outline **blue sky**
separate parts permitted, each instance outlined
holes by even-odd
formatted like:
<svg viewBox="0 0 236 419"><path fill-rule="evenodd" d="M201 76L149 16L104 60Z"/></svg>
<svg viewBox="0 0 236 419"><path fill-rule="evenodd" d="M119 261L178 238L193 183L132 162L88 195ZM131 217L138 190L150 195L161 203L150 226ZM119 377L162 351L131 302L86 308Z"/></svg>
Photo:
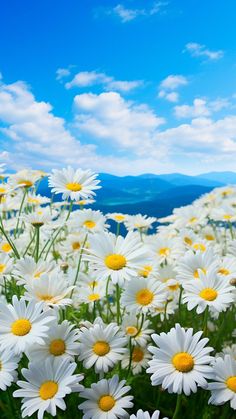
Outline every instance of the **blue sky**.
<svg viewBox="0 0 236 419"><path fill-rule="evenodd" d="M232 0L215 2L194 0L164 1L136 0L117 1L67 0L44 0L40 2L8 0L1 7L0 42L0 161L5 162L9 169L19 169L25 166L47 170L68 165L117 174L161 173L178 172L193 174L214 170L234 170L236 153L236 32L235 21L236 3Z"/></svg>

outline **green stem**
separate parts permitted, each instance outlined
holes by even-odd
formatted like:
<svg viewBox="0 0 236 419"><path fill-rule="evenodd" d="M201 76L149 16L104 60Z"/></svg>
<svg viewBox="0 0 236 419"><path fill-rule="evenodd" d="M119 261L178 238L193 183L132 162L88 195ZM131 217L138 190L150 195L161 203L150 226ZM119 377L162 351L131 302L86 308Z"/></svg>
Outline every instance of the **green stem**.
<svg viewBox="0 0 236 419"><path fill-rule="evenodd" d="M179 410L180 412L181 402L181 396L183 395L179 394L178 393L176 404L175 411L172 419L176 419L178 416Z"/></svg>
<svg viewBox="0 0 236 419"><path fill-rule="evenodd" d="M207 306L205 310L203 321L203 331L206 336L208 331L207 325L208 315L209 310L209 306Z"/></svg>
<svg viewBox="0 0 236 419"><path fill-rule="evenodd" d="M128 369L127 373L126 380L128 379L130 373L132 362L133 347L132 344L132 339L130 336L129 343L129 354L130 352L129 361Z"/></svg>
<svg viewBox="0 0 236 419"><path fill-rule="evenodd" d="M22 212L23 206L27 192L27 188L24 188L23 198L22 199L18 215L16 227L14 231L14 236L16 239L17 232L18 234L18 230L20 219L20 217Z"/></svg>
<svg viewBox="0 0 236 419"><path fill-rule="evenodd" d="M84 250L84 247L87 240L87 236L88 236L87 234L82 245L82 247L80 253L77 269L74 282L73 285L74 286L76 285L78 278L78 277L80 270L81 263ZM71 292L70 298L72 298L74 290L74 287Z"/></svg>
<svg viewBox="0 0 236 419"><path fill-rule="evenodd" d="M178 300L179 316L179 322L181 326L181 304L183 289L182 285L180 288L179 300Z"/></svg>
<svg viewBox="0 0 236 419"><path fill-rule="evenodd" d="M117 314L116 312L117 318L117 323L119 326L120 322L120 318L121 316L120 309L120 289L118 284L116 284L116 302Z"/></svg>
<svg viewBox="0 0 236 419"><path fill-rule="evenodd" d="M39 251L40 235L40 228L39 226L35 226L36 241L35 250L35 261L38 262L39 258Z"/></svg>
<svg viewBox="0 0 236 419"><path fill-rule="evenodd" d="M120 230L120 223L117 223L116 236L117 238L119 236Z"/></svg>

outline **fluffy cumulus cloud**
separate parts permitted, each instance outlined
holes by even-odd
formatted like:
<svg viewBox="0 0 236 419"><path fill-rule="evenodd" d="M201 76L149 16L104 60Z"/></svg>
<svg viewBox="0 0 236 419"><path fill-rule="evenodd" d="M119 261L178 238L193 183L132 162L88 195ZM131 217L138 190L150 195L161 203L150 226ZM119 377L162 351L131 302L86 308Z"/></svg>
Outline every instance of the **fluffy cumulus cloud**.
<svg viewBox="0 0 236 419"><path fill-rule="evenodd" d="M186 43L184 52L185 51L189 52L193 57L201 57L214 61L218 60L223 57L224 53L222 50L216 50L216 51L208 49L206 46L198 43L196 43L190 42L192 43Z"/></svg>
<svg viewBox="0 0 236 419"><path fill-rule="evenodd" d="M159 98L163 98L170 102L174 103L179 101L179 94L176 90L180 88L182 86L184 86L188 84L188 80L185 76L181 75L169 75L163 80L162 81L159 86L159 91L158 96Z"/></svg>
<svg viewBox="0 0 236 419"><path fill-rule="evenodd" d="M197 98L193 100L193 105L185 105L175 106L174 111L177 118L195 118L203 116L209 116L212 114L230 106L228 99L222 98L217 99L213 101L208 101L205 99L200 98Z"/></svg>
<svg viewBox="0 0 236 419"><path fill-rule="evenodd" d="M71 81L66 83L65 86L68 90L74 87L82 88L97 85L102 85L105 90L114 90L124 92L128 92L142 85L144 83L140 80L129 81L125 81L115 80L113 77L109 76L102 72L92 71L84 71L76 74Z"/></svg>
<svg viewBox="0 0 236 419"><path fill-rule="evenodd" d="M159 127L166 121L163 118L159 117L146 105L138 105L130 101L125 100L118 92L108 92L106 93L96 94L88 93L77 95L74 100L76 116L76 125L79 130L87 133L95 138L103 139L109 143L111 141L122 148L128 149L132 149L136 155L148 155L151 150L152 154L160 156L161 145L156 144L156 139Z"/></svg>
<svg viewBox="0 0 236 419"><path fill-rule="evenodd" d="M116 15L120 20L122 23L126 23L132 21L141 16L152 16L162 11L162 9L168 5L168 2L159 1L152 3L151 7L147 8L128 8L121 4L118 4L107 13L111 15Z"/></svg>
<svg viewBox="0 0 236 419"><path fill-rule="evenodd" d="M24 166L41 168L47 171L53 167L61 167L69 164L78 167L90 168L94 170L119 174L151 172L155 173L176 171L189 172L214 169L220 164L221 169L233 169L233 162L236 155L236 115L215 118L216 112L227 106L227 100L219 98L213 101L208 101L204 99L196 99L193 104L176 107L179 117L190 118L189 122L179 124L171 128L166 128L164 119L159 116L146 104L141 105L126 99L117 92L104 92L100 94L84 93L75 96L73 110L72 121L69 126L64 119L56 116L51 105L44 101L38 101L31 91L28 85L22 82L7 84L0 82L0 162L5 162L8 168L18 169Z"/></svg>

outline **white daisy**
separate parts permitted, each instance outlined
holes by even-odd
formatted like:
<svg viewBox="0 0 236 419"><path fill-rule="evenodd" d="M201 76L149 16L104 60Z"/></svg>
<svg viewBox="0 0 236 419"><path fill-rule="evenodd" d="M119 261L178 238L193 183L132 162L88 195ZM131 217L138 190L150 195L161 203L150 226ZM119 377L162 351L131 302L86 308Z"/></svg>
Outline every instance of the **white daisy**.
<svg viewBox="0 0 236 419"><path fill-rule="evenodd" d="M0 253L0 280L6 275L10 274L12 271L14 262L13 258L11 258L7 255L9 254Z"/></svg>
<svg viewBox="0 0 236 419"><path fill-rule="evenodd" d="M74 325L70 323L65 319L60 325L56 322L52 323L46 337L45 336L43 345L34 344L27 352L27 355L32 362L36 361L43 361L49 357L53 358L57 357L60 359L69 358L67 359L73 360L75 356L77 356L79 352L78 334L78 330L74 329Z"/></svg>
<svg viewBox="0 0 236 419"><path fill-rule="evenodd" d="M148 257L147 250L136 234L129 232L124 239L121 235L117 237L111 233L106 233L94 236L91 239L91 247L87 250L88 254L84 257L91 263L93 269L96 271L101 280L106 280L110 276L113 283L116 284L123 285L125 280L130 280L132 277L137 276L137 271L147 258Z"/></svg>
<svg viewBox="0 0 236 419"><path fill-rule="evenodd" d="M0 372L0 389L4 391L8 388L7 387L11 386L12 382L15 382L17 378L17 370L20 357L17 355L8 350L2 350L1 348L0 353L0 367L1 365Z"/></svg>
<svg viewBox="0 0 236 419"><path fill-rule="evenodd" d="M32 298L38 301L43 301L45 306L56 307L63 307L72 303L70 296L74 286L69 286L63 275L57 271L54 271L49 274L45 273L41 275L38 279L27 284L25 286L26 291L24 296L29 302Z"/></svg>
<svg viewBox="0 0 236 419"><path fill-rule="evenodd" d="M106 219L103 215L99 210L93 210L89 208L90 209L78 210L73 212L70 219L69 225L73 230L81 230L86 233L88 234L92 234L102 232L109 226L106 223Z"/></svg>
<svg viewBox="0 0 236 419"><path fill-rule="evenodd" d="M133 396L124 396L131 388L130 386L125 386L125 380L119 381L119 377L116 375L109 379L103 379L96 383L92 384L90 389L86 389L80 393L80 397L88 399L79 405L79 409L83 411L83 419L108 419L127 418L129 415L125 409L134 407L131 401L133 398Z"/></svg>
<svg viewBox="0 0 236 419"><path fill-rule="evenodd" d="M97 318L92 326L88 328L86 327L82 327L79 334L80 350L79 360L83 362L83 366L88 369L95 365L95 372L106 372L114 366L118 361L122 359L122 356L126 351L125 345L127 344L127 339L121 331L119 326L114 323L110 323L109 325L105 325L101 319Z"/></svg>
<svg viewBox="0 0 236 419"><path fill-rule="evenodd" d="M121 297L121 303L127 312L141 312L146 313L151 309L159 306L165 303L167 295L166 286L154 278L135 278L127 283L124 291Z"/></svg>
<svg viewBox="0 0 236 419"><path fill-rule="evenodd" d="M208 402L209 404L220 405L230 401L230 406L236 411L236 360L227 354L223 358L219 357L215 359L214 363L212 364L213 368L214 376L214 382L208 383L208 389L211 390L211 396Z"/></svg>
<svg viewBox="0 0 236 419"><path fill-rule="evenodd" d="M148 352L147 348L136 345L132 348L131 365L131 370L134 375L138 374L142 372L142 369L146 369L148 366L148 362L151 358L151 354ZM125 353L121 364L124 369L128 367L130 363L130 352L128 349L126 353Z"/></svg>
<svg viewBox="0 0 236 419"><path fill-rule="evenodd" d="M149 363L150 367L146 371L151 374L151 379L152 385L160 385L170 393L177 393L179 394L183 392L187 395L197 391L197 385L206 389L207 383L206 378L211 377L212 371L212 367L209 365L213 358L208 354L214 349L210 347L205 347L209 340L208 338L201 339L202 331L193 334L192 327L186 330L178 324L167 333L163 332L159 335L153 333L152 337L158 348L152 346L147 349L153 354L153 358Z"/></svg>
<svg viewBox="0 0 236 419"><path fill-rule="evenodd" d="M57 194L62 193L63 199L69 198L73 200L85 199L90 198L95 195L94 190L101 188L98 186L99 180L96 179L97 175L89 170L85 170L79 169L76 170L71 167L68 167L61 170L54 169L49 177L49 186L52 187L52 192Z"/></svg>
<svg viewBox="0 0 236 419"><path fill-rule="evenodd" d="M150 414L149 413L148 411L144 411L141 409L139 409L136 414L132 414L130 417L130 419L159 419L160 413L159 409L158 411L157 409L154 413ZM169 419L166 417L162 419Z"/></svg>
<svg viewBox="0 0 236 419"><path fill-rule="evenodd" d="M226 310L229 306L235 299L233 292L234 291L234 287L217 275L214 268L210 269L205 273L199 270L199 279L194 281L188 282L183 283L184 292L183 297L183 302L187 304L188 310L192 310L193 308L197 307L196 312L199 314L203 312L208 306L212 312L221 312Z"/></svg>
<svg viewBox="0 0 236 419"><path fill-rule="evenodd" d="M1 302L0 303L0 340L1 348L12 350L17 354L24 352L27 347L36 343L42 344L44 343L43 338L47 337L47 332L49 328L49 323L53 321L55 318L50 311L42 312L43 304L41 303L35 303L32 299L27 305L23 298L19 299L15 296L13 296L12 303L7 305Z"/></svg>
<svg viewBox="0 0 236 419"><path fill-rule="evenodd" d="M16 261L13 272L14 276L17 280L17 284L20 285L25 284L38 279L40 278L42 274L46 273L50 273L54 268L55 270L56 265L54 261L45 261L41 259L37 262L30 256L26 256Z"/></svg>
<svg viewBox="0 0 236 419"><path fill-rule="evenodd" d="M29 363L29 369L22 368L21 372L27 381L18 381L17 385L22 388L14 391L13 396L16 397L23 397L22 404L22 417L30 416L34 413L38 411L38 419L43 419L44 413L47 412L54 416L57 414L57 407L63 410L66 410L66 405L63 399L68 394L75 391L76 392L83 390L83 386L79 383L83 378L83 376L78 374L73 374L77 366L76 363L70 363L68 359L61 360L56 358L52 359L49 358L44 361Z"/></svg>

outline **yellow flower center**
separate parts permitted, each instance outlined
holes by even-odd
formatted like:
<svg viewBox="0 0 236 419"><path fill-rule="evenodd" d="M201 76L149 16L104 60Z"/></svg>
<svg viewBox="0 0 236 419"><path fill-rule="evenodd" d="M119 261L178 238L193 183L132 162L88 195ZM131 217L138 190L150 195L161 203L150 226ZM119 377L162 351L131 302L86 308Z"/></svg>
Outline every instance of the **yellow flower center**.
<svg viewBox="0 0 236 419"><path fill-rule="evenodd" d="M211 241L215 240L214 236L210 234L206 234L205 237L206 240Z"/></svg>
<svg viewBox="0 0 236 419"><path fill-rule="evenodd" d="M116 402L113 396L107 395L103 395L99 400L98 405L101 410L105 412L107 412L111 410L115 405Z"/></svg>
<svg viewBox="0 0 236 419"><path fill-rule="evenodd" d="M34 278L37 278L35 279L40 278L40 276L41 276L43 272L41 271L39 271L34 274Z"/></svg>
<svg viewBox="0 0 236 419"><path fill-rule="evenodd" d="M39 299L45 301L49 301L47 302L52 301L52 302L54 301L54 297L51 295L47 295L47 294L45 295L38 295L38 297Z"/></svg>
<svg viewBox="0 0 236 419"><path fill-rule="evenodd" d="M193 246L194 250L199 250L203 252L206 250L206 246L204 244L200 243L195 243Z"/></svg>
<svg viewBox="0 0 236 419"><path fill-rule="evenodd" d="M85 226L90 229L94 228L96 225L96 223L92 220L88 220L83 223L84 225Z"/></svg>
<svg viewBox="0 0 236 419"><path fill-rule="evenodd" d="M147 265L143 267L143 269L138 272L139 276L141 276L145 278L147 278L152 270L152 267L148 265Z"/></svg>
<svg viewBox="0 0 236 419"><path fill-rule="evenodd" d="M121 215L118 215L114 216L115 220L119 221L123 221L125 218L125 216Z"/></svg>
<svg viewBox="0 0 236 419"><path fill-rule="evenodd" d="M36 204L36 205L40 204L40 201L39 200L35 198L30 198L29 196L28 201L29 203Z"/></svg>
<svg viewBox="0 0 236 419"><path fill-rule="evenodd" d="M131 336L135 336L138 332L138 329L134 326L130 326L126 327L126 333Z"/></svg>
<svg viewBox="0 0 236 419"><path fill-rule="evenodd" d="M206 288L202 290L199 295L200 297L208 301L213 301L217 298L218 294L219 293L215 290L211 288Z"/></svg>
<svg viewBox="0 0 236 419"><path fill-rule="evenodd" d="M168 247L164 247L164 248L159 249L159 254L162 256L168 256L170 252L170 249Z"/></svg>
<svg viewBox="0 0 236 419"><path fill-rule="evenodd" d="M195 217L193 217L188 220L190 221L188 222L193 223L197 221L197 218Z"/></svg>
<svg viewBox="0 0 236 419"><path fill-rule="evenodd" d="M228 220L230 220L232 217L233 216L229 214L225 214L224 216L223 214L223 219Z"/></svg>
<svg viewBox="0 0 236 419"><path fill-rule="evenodd" d="M136 293L136 302L139 304L144 306L148 305L153 301L154 295L149 289L145 288L140 290Z"/></svg>
<svg viewBox="0 0 236 419"><path fill-rule="evenodd" d="M93 346L93 351L94 351L96 355L101 356L105 356L110 350L110 345L105 341L97 341Z"/></svg>
<svg viewBox="0 0 236 419"><path fill-rule="evenodd" d="M184 242L189 245L191 246L193 242L192 241L189 237L184 237Z"/></svg>
<svg viewBox="0 0 236 419"><path fill-rule="evenodd" d="M97 293L92 293L94 294L90 294L88 297L89 301L96 301L100 299L100 295Z"/></svg>
<svg viewBox="0 0 236 419"><path fill-rule="evenodd" d="M11 328L12 333L17 336L24 336L30 332L32 326L30 321L27 319L22 318L17 320L12 323Z"/></svg>
<svg viewBox="0 0 236 419"><path fill-rule="evenodd" d="M132 361L135 362L140 362L142 361L144 357L144 353L142 349L138 347L136 347L133 349L132 356Z"/></svg>
<svg viewBox="0 0 236 419"><path fill-rule="evenodd" d="M173 356L172 361L173 364L176 369L177 370L181 372L188 372L192 370L194 366L194 360L192 356L186 352L180 352Z"/></svg>
<svg viewBox="0 0 236 419"><path fill-rule="evenodd" d="M0 194L4 194L6 192L6 188L0 187Z"/></svg>
<svg viewBox="0 0 236 419"><path fill-rule="evenodd" d="M173 285L168 285L168 287L171 291L175 291L179 288L179 284L177 283Z"/></svg>
<svg viewBox="0 0 236 419"><path fill-rule="evenodd" d="M206 269L204 268L199 268L195 270L193 274L194 278L197 278L195 279L199 278L199 274L198 270L201 270L205 275L206 273Z"/></svg>
<svg viewBox="0 0 236 419"><path fill-rule="evenodd" d="M50 353L55 356L59 356L65 353L66 347L64 340L60 339L56 339L52 341L51 342L49 348Z"/></svg>
<svg viewBox="0 0 236 419"><path fill-rule="evenodd" d="M230 272L228 269L224 268L220 268L218 272L219 273L223 275L227 275L231 273Z"/></svg>
<svg viewBox="0 0 236 419"><path fill-rule="evenodd" d="M9 252L13 249L12 248L9 243L5 243L1 246L1 250L5 252Z"/></svg>
<svg viewBox="0 0 236 419"><path fill-rule="evenodd" d="M123 255L117 254L112 254L105 257L105 265L110 269L115 270L119 270L125 267L127 262L125 257Z"/></svg>
<svg viewBox="0 0 236 419"><path fill-rule="evenodd" d="M4 264L0 264L0 273L3 273L5 271L6 267L6 265Z"/></svg>
<svg viewBox="0 0 236 419"><path fill-rule="evenodd" d="M232 376L230 377L226 380L226 384L228 388L232 391L236 393L236 376Z"/></svg>
<svg viewBox="0 0 236 419"><path fill-rule="evenodd" d="M82 185L79 183L74 182L70 183L67 183L66 186L67 189L73 192L77 192L81 190L82 189Z"/></svg>
<svg viewBox="0 0 236 419"><path fill-rule="evenodd" d="M28 180L20 180L19 182L18 180L18 185L24 186L26 187L30 187L34 184L30 181Z"/></svg>
<svg viewBox="0 0 236 419"><path fill-rule="evenodd" d="M80 243L81 242L73 242L72 245L73 250L79 250L81 246Z"/></svg>
<svg viewBox="0 0 236 419"><path fill-rule="evenodd" d="M52 381L46 381L40 386L39 393L40 397L44 400L46 400L50 399L54 397L58 390L58 385L56 382Z"/></svg>

